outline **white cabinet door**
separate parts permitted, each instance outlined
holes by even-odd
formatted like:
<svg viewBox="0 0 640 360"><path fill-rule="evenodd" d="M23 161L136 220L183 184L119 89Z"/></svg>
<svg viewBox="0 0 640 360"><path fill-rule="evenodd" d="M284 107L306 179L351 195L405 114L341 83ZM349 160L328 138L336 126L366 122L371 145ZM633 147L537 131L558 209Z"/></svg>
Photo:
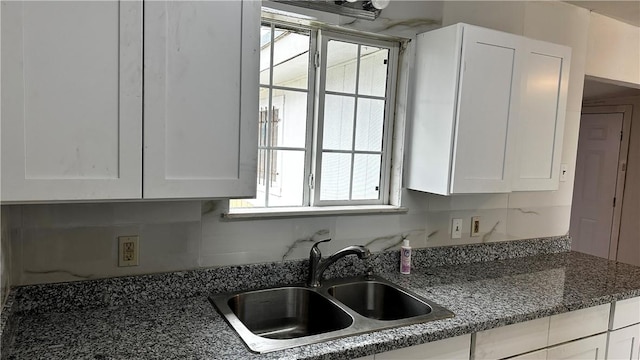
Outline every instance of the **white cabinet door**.
<svg viewBox="0 0 640 360"><path fill-rule="evenodd" d="M42 1L2 1L1 37L2 89L2 180L1 199L8 202L29 201L132 199L141 198L142 86L142 5L140 1Z"/></svg>
<svg viewBox="0 0 640 360"><path fill-rule="evenodd" d="M547 351L547 359L552 360L604 360L607 338L607 334L601 334L561 345L549 348Z"/></svg>
<svg viewBox="0 0 640 360"><path fill-rule="evenodd" d="M610 329L614 330L634 324L640 323L640 297L633 298L622 300L617 301L612 304L613 310L611 325Z"/></svg>
<svg viewBox="0 0 640 360"><path fill-rule="evenodd" d="M414 346L377 354L375 356L375 360L425 360L448 359L464 360L470 358L471 335L469 334Z"/></svg>
<svg viewBox="0 0 640 360"><path fill-rule="evenodd" d="M456 98L458 90L459 67L461 52L463 25L458 24L417 35L415 70L415 82L413 92L413 112L407 135L409 133L406 156L407 166L405 166L405 186L410 189L444 195L450 195L452 152L456 111Z"/></svg>
<svg viewBox="0 0 640 360"><path fill-rule="evenodd" d="M486 193L509 192L511 188L511 169L517 123L522 50L524 38L510 34L468 25L464 27L456 128L456 138L453 152L454 162L452 169L451 193Z"/></svg>
<svg viewBox="0 0 640 360"><path fill-rule="evenodd" d="M488 193L509 192L511 188L511 178L519 101L522 47L526 39L515 35L464 24L463 23L418 35L416 55L416 81L414 94L411 136L408 148L406 186L411 189L446 195L458 193Z"/></svg>
<svg viewBox="0 0 640 360"><path fill-rule="evenodd" d="M640 359L640 324L631 326L614 331L609 332L608 337L607 353L606 360L636 360Z"/></svg>
<svg viewBox="0 0 640 360"><path fill-rule="evenodd" d="M556 315L550 316L549 326L548 345L553 345L607 331L608 327L611 305L607 303L593 307L578 310Z"/></svg>
<svg viewBox="0 0 640 360"><path fill-rule="evenodd" d="M260 1L196 1L192 2L170 1L150 1L145 3L144 152L144 198L183 198L250 197L255 196L256 184L258 87L259 54Z"/></svg>
<svg viewBox="0 0 640 360"><path fill-rule="evenodd" d="M545 348L547 345L549 330L549 317L524 322L496 328L480 332L475 335L474 359L479 360L491 360L500 359L535 350Z"/></svg>
<svg viewBox="0 0 640 360"><path fill-rule="evenodd" d="M540 350L521 355L509 358L509 360L547 360L547 354L548 350L547 349L543 349L541 350Z"/></svg>
<svg viewBox="0 0 640 360"><path fill-rule="evenodd" d="M560 162L561 156L570 65L571 49L564 46L528 39L524 59L519 129L516 144L516 157L512 188L514 190L557 190L559 183Z"/></svg>

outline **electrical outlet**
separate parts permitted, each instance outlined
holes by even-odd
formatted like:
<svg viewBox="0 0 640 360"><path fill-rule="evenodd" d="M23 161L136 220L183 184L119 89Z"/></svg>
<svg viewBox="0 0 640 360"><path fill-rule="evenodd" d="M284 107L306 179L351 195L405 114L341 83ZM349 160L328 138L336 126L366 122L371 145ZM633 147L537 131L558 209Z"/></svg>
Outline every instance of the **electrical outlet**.
<svg viewBox="0 0 640 360"><path fill-rule="evenodd" d="M479 236L480 232L480 218L479 216L475 216L471 218L471 228L470 235L471 237L475 237Z"/></svg>
<svg viewBox="0 0 640 360"><path fill-rule="evenodd" d="M462 234L462 219L454 219L452 220L451 237L452 239L456 239L461 238Z"/></svg>
<svg viewBox="0 0 640 360"><path fill-rule="evenodd" d="M133 266L137 266L140 264L138 263L139 249L138 244L139 236L136 235L132 236L122 236L118 237L119 242L118 259L118 267Z"/></svg>

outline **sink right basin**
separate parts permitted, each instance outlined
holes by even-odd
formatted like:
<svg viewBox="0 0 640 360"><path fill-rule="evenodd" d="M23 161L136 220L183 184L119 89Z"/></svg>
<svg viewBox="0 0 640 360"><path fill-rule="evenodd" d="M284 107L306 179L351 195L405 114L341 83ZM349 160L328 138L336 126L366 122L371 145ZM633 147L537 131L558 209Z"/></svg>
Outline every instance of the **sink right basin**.
<svg viewBox="0 0 640 360"><path fill-rule="evenodd" d="M379 320L395 320L430 314L432 311L432 307L423 301L396 287L389 284L374 280L366 281L351 282L332 286L328 288L328 293L335 298L359 314L368 318Z"/></svg>

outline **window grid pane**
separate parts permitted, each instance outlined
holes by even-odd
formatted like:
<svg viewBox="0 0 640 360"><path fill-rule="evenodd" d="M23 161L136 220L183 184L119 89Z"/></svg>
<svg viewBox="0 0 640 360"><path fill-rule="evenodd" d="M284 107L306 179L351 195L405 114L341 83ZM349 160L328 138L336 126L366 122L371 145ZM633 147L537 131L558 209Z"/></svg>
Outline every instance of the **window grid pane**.
<svg viewBox="0 0 640 360"><path fill-rule="evenodd" d="M285 27L265 22L261 28L259 106L257 120L258 132L257 185L257 194L255 199L232 200L231 207L304 206L307 150L309 79L309 57L311 46L311 31Z"/></svg>
<svg viewBox="0 0 640 360"><path fill-rule="evenodd" d="M389 53L388 49L358 44L355 52L355 44L333 40L327 42L325 89L324 106L322 154L321 158L320 201L380 200L380 189L384 154L383 145L387 82L388 61ZM339 82L334 79L335 74L350 74L355 66L355 90L348 81ZM349 168L348 179L338 180L335 176L347 176L347 158ZM353 106L345 99L353 99ZM347 183L349 187L348 192L344 191Z"/></svg>

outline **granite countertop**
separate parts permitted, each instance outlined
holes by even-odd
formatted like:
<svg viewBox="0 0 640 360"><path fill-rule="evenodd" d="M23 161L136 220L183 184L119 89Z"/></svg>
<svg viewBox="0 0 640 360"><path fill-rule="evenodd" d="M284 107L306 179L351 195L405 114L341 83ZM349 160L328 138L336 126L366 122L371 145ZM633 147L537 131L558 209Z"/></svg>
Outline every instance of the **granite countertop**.
<svg viewBox="0 0 640 360"><path fill-rule="evenodd" d="M114 301L113 294L108 306L90 306L85 303L49 308L34 298L52 290L46 286L32 287L17 293L11 301L24 303L15 307L3 336L2 359L273 359L347 359L488 329L628 298L640 295L640 268L578 253L563 251L509 259L414 268L411 275L403 275L385 266L377 274L445 307L457 314L453 318L374 332L266 354L252 353L207 300L206 294L184 297L171 296L132 302ZM100 282L96 281L93 285L94 292ZM229 271L242 270L237 266ZM298 265L289 265L294 271Z"/></svg>

